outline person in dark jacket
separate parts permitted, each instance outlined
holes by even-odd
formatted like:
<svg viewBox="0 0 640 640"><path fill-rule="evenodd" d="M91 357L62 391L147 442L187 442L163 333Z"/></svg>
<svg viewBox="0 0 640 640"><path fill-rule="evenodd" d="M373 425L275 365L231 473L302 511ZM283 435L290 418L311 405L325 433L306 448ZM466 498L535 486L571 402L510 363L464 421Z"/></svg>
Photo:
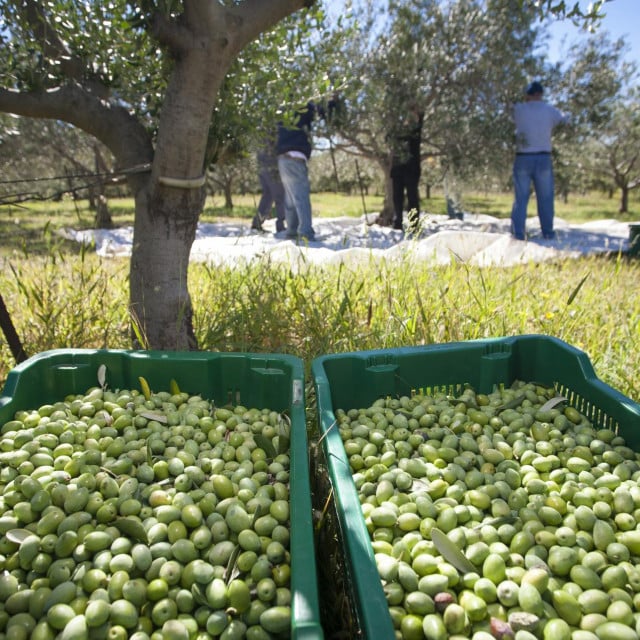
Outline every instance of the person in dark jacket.
<svg viewBox="0 0 640 640"><path fill-rule="evenodd" d="M401 129L394 142L390 175L392 182L392 194L394 210L393 229L403 230L403 215L405 191L407 196L409 232L418 232L418 224L420 207L418 186L421 172L420 149L423 120L423 114L416 105L412 104L402 125Z"/></svg>
<svg viewBox="0 0 640 640"><path fill-rule="evenodd" d="M307 163L311 155L311 131L313 122L317 114L323 115L313 102L308 102L305 107L296 111L292 123L281 122L278 126L276 149L279 171L285 194L285 210L286 226L285 237L289 239L301 239L312 242L315 238L315 232L312 225L312 214L310 198L310 186Z"/></svg>

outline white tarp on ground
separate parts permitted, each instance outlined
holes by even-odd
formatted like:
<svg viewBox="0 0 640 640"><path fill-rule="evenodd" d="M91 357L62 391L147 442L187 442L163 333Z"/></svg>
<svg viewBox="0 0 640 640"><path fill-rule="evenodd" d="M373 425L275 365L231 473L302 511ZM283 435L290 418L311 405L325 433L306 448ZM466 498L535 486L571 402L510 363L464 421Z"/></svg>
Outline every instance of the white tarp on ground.
<svg viewBox="0 0 640 640"><path fill-rule="evenodd" d="M239 264L258 257L291 263L322 264L341 262L346 264L359 263L380 257L393 258L409 254L413 259L428 261L434 264L447 264L453 260L461 260L478 266L499 265L507 266L520 263L541 262L560 257L573 258L589 254L627 251L629 242L630 224L609 219L574 225L556 217L555 227L557 235L555 240L545 240L540 236L537 218L531 216L527 222L529 241L516 241L510 235L510 221L481 214L466 213L463 220L451 219L443 215L421 215L422 232L418 238L405 237L402 232L370 223L376 216L321 218L313 219L318 240L307 244L274 237L274 220L265 222L265 233L251 232L248 221L199 224L190 260L215 264ZM94 246L97 254L104 257L128 257L131 252L133 228L128 227L114 230L83 230L64 229L60 232L65 238Z"/></svg>

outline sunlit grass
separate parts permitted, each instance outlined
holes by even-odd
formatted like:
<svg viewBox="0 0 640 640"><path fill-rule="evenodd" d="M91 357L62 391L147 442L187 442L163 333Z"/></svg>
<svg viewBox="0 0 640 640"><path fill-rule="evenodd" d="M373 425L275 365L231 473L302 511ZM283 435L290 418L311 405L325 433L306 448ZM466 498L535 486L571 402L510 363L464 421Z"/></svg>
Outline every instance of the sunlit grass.
<svg viewBox="0 0 640 640"><path fill-rule="evenodd" d="M536 333L556 336L586 351L603 381L640 400L640 296L638 292L639 261L620 257L597 257L509 267L474 267L457 262L441 267L411 259L409 252L402 264L373 260L354 269L343 266L312 266L297 274L286 266L264 260L235 268L193 264L190 270L190 286L195 312L195 327L201 349L220 351L288 352L308 361L320 354ZM0 210L1 232L15 224L14 236L4 233L0 237L0 291L28 355L61 347L126 348L130 346L128 309L128 260L104 260L74 244L61 242L54 232L56 226L90 223L91 215L87 208L47 204L11 213ZM358 215L359 198L324 194L313 197L319 209L338 215ZM15 363L6 343L0 340L0 385ZM111 203L117 225L132 223L130 201ZM490 212L495 215L508 206L509 196L493 198ZM584 215L597 210L594 197L592 205ZM613 217L611 209L598 217Z"/></svg>
<svg viewBox="0 0 640 640"><path fill-rule="evenodd" d="M239 268L213 267L195 263L190 270L190 284L195 310L195 325L200 348L215 351L249 351L290 353L309 360L326 353L538 333L556 336L588 352L600 377L625 393L640 399L640 296L637 289L639 266L634 260L595 257L551 263L481 268L458 263L438 267L414 261L408 256L401 265L379 260L354 268L310 266L305 272L294 273L285 265L256 261ZM129 348L127 260L102 260L91 254L33 259L11 259L0 277L3 297L28 354L63 347ZM0 350L0 380L14 364L6 344Z"/></svg>

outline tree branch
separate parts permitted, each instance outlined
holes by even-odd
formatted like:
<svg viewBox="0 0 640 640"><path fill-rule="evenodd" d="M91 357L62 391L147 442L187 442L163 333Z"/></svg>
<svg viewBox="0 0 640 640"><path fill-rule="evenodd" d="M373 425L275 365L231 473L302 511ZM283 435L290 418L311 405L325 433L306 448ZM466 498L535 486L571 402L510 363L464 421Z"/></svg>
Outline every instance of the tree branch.
<svg viewBox="0 0 640 640"><path fill-rule="evenodd" d="M223 9L226 24L221 28L228 31L234 44L234 48L237 52L248 43L257 38L260 34L269 30L285 18L303 8L312 6L316 0L246 0ZM192 0L195 3L203 0ZM211 2L211 6L219 7Z"/></svg>
<svg viewBox="0 0 640 640"><path fill-rule="evenodd" d="M151 34L163 45L169 48L172 54L177 57L188 48L193 45L193 35L188 28L174 21L169 20L166 16L156 13L153 17L151 27Z"/></svg>
<svg viewBox="0 0 640 640"><path fill-rule="evenodd" d="M85 131L99 140L109 148L120 163L126 167L149 161L153 158L153 150L148 134L142 125L124 108L109 105L83 90L78 84L70 83L54 90L31 92L21 92L0 88L0 111L28 117L61 120L69 123Z"/></svg>
<svg viewBox="0 0 640 640"><path fill-rule="evenodd" d="M179 20L171 20L159 13L154 14L151 21L151 33L162 44L168 47L174 56L178 56L187 49L204 48L215 42L223 47L231 46L233 52L237 53L247 44L294 12L314 4L315 0L248 0L228 7L209 0L184 0L184 13Z"/></svg>

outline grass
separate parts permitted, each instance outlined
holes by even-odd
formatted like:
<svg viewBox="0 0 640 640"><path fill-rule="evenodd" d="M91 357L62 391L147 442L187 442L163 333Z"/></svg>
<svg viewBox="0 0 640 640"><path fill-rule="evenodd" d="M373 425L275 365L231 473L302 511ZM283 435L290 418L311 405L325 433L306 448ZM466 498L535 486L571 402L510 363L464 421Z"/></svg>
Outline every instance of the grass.
<svg viewBox="0 0 640 640"><path fill-rule="evenodd" d="M556 199L556 216L573 222L607 218L614 218L625 221L640 219L640 201L638 197L632 198L629 213L622 215L618 212L619 202L618 198L595 193L570 195L567 201ZM361 195L347 195L328 192L313 194L312 201L314 215L322 217L339 215L352 216L360 216L366 213L374 217L383 205L383 197L375 194L365 196L364 206ZM503 218L509 218L513 201L512 193L480 193L476 192L463 195L463 208L468 211ZM230 216L251 219L257 207L258 196L250 194L233 196L234 208L231 212L224 208L222 199L218 197L210 197L205 208L203 219L207 220L213 217ZM423 210L436 214L446 214L447 210L444 194L439 189L434 189L429 199L423 198L421 202ZM535 215L535 202L531 201L529 215Z"/></svg>
<svg viewBox="0 0 640 640"><path fill-rule="evenodd" d="M640 332L640 300L637 292L638 262L619 256L516 266L478 268L459 263L436 267L407 259L401 267L374 261L355 270L345 267L311 267L304 273L292 274L285 266L261 262L233 269L194 264L190 270L190 288L194 302L196 331L201 349L228 351L288 352L309 361L318 354L529 333L552 334L587 351L600 378L634 398L640 398L639 352ZM61 226L91 227L93 217L85 203L61 202L0 209L0 289L27 354L63 347L101 347L124 348L129 346L129 319L127 313L128 261L103 259L59 238L54 231ZM593 196L558 208L558 215L573 220L615 217L615 201ZM362 215L361 197L332 194L313 194L315 215ZM466 198L467 208L494 215L508 215L510 195L491 196L479 194ZM115 225L132 224L132 201L121 200L110 203ZM0 384L15 364L6 344L0 341ZM208 200L203 221L230 217L215 198ZM236 196L237 214L244 210L248 221L253 213L252 196ZM443 196L436 194L425 208L436 212L445 206ZM382 201L372 195L366 206L373 212Z"/></svg>

